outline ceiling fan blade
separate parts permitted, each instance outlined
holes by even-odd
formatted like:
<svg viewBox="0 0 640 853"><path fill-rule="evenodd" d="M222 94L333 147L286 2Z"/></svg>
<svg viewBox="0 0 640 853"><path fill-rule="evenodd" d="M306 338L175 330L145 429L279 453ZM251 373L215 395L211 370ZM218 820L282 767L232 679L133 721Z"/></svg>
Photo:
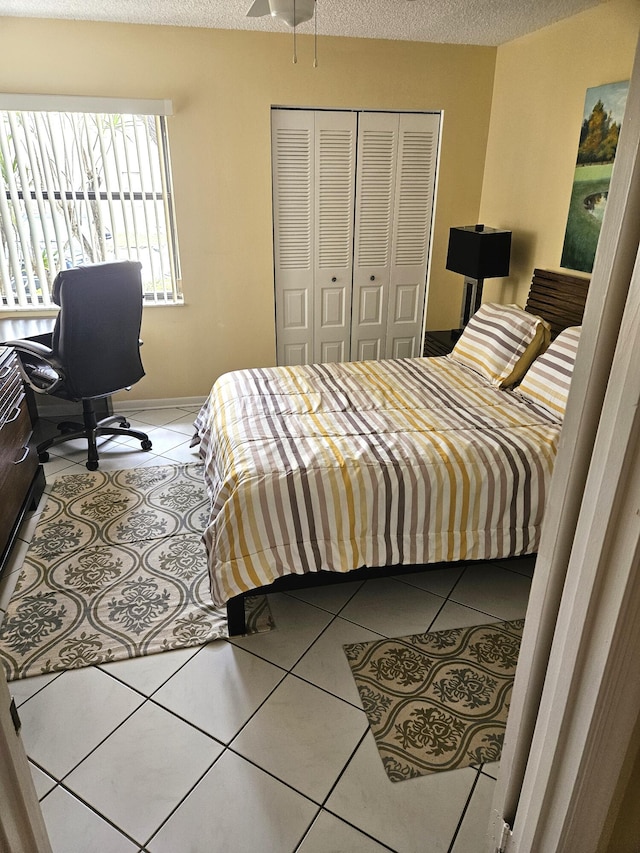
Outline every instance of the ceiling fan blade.
<svg viewBox="0 0 640 853"><path fill-rule="evenodd" d="M271 8L270 10L269 0L255 0L246 14L247 17L258 17L271 14Z"/></svg>

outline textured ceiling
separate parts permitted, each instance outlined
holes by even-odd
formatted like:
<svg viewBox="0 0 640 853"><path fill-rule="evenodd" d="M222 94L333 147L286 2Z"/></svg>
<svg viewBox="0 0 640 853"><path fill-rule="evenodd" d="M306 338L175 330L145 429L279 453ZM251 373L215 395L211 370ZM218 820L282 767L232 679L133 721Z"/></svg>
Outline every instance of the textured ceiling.
<svg viewBox="0 0 640 853"><path fill-rule="evenodd" d="M319 35L331 35L463 44L498 45L573 15L607 0L317 0L317 26ZM266 31L288 31L286 23L268 17L246 18L252 0L0 0L0 16L51 18ZM298 27L300 33L313 32L313 21Z"/></svg>

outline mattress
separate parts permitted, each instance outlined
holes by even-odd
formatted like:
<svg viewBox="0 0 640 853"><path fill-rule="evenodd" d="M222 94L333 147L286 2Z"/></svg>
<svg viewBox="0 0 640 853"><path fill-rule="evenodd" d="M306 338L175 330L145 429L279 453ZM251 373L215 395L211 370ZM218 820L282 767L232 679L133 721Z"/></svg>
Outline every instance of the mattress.
<svg viewBox="0 0 640 853"><path fill-rule="evenodd" d="M498 388L470 368L446 357L321 364L235 371L218 378L196 421L211 506L204 533L214 602L220 606L233 596L268 584L286 574L326 571L347 572L355 568L492 559L536 552L546 499L561 428L560 420L521 399L515 392Z"/></svg>

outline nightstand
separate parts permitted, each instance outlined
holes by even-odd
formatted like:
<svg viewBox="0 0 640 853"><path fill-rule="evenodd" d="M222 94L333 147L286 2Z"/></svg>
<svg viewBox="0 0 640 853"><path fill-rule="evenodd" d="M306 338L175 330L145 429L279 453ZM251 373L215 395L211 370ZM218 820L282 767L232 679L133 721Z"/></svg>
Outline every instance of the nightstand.
<svg viewBox="0 0 640 853"><path fill-rule="evenodd" d="M450 330L426 331L425 336L423 350L423 356L426 357L440 356L449 354L455 345L463 330L461 329L448 329Z"/></svg>

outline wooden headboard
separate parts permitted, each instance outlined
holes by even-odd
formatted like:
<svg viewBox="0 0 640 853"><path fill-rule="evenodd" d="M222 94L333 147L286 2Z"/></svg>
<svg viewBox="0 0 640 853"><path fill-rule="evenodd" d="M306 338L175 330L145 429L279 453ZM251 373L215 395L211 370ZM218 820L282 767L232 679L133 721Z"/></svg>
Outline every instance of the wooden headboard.
<svg viewBox="0 0 640 853"><path fill-rule="evenodd" d="M566 327L581 325L590 280L589 276L562 270L558 271L535 269L533 276L525 310L542 317L550 324L552 340Z"/></svg>

